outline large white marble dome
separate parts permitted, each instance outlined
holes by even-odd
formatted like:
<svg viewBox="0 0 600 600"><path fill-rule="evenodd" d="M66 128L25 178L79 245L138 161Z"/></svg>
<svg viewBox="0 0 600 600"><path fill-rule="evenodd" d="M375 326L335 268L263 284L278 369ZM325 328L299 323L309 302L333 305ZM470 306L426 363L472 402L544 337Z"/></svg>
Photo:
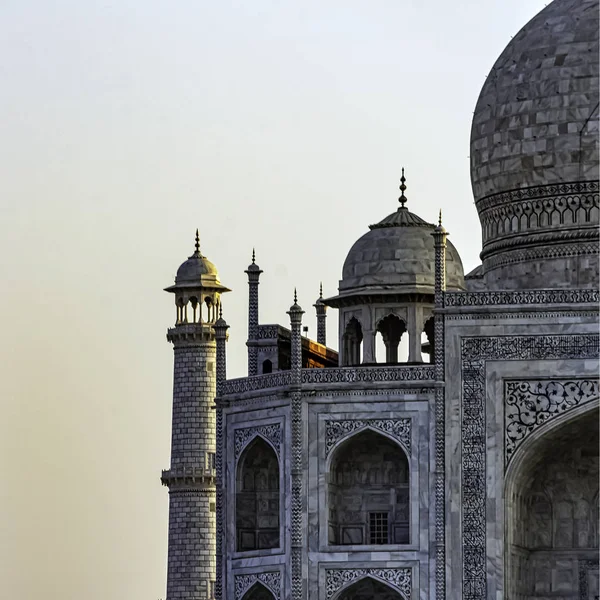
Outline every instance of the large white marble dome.
<svg viewBox="0 0 600 600"><path fill-rule="evenodd" d="M599 115L599 54L598 0L554 0L519 31L493 65L478 99L472 124L470 153L472 187L482 228L482 261L486 287L500 289L543 287L589 287L598 284L598 194L599 164L598 137Z"/></svg>

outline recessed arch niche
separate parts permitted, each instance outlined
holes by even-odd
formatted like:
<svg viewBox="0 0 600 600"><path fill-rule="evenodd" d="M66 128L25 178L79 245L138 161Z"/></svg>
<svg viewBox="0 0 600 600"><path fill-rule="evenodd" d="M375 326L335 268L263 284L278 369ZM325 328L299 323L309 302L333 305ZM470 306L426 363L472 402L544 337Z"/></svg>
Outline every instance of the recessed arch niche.
<svg viewBox="0 0 600 600"><path fill-rule="evenodd" d="M571 417L565 414L560 424L552 423L539 430L539 435L515 454L511 461L505 483L505 597L536 599L551 596L578 597L581 581L598 586L598 578L594 576L588 581L586 564L598 564L598 533L599 429L599 414L597 406Z"/></svg>
<svg viewBox="0 0 600 600"><path fill-rule="evenodd" d="M328 503L328 540L330 545L377 545L410 543L410 477L408 457L400 445L385 435L366 428L349 437L333 450L329 465L327 497Z"/></svg>
<svg viewBox="0 0 600 600"><path fill-rule="evenodd" d="M238 462L236 476L236 550L245 551L278 548L280 543L280 492L279 463L277 455L271 445L260 436L256 436L243 451Z"/></svg>

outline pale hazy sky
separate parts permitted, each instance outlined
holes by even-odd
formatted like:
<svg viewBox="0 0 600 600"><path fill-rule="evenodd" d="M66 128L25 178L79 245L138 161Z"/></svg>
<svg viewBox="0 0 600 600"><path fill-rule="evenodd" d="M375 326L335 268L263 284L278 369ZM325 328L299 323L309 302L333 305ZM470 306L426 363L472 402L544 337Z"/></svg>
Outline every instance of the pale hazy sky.
<svg viewBox="0 0 600 600"><path fill-rule="evenodd" d="M286 323L295 285L312 335L316 328L312 306L322 279L326 296L335 294L345 254L366 228L397 208L399 168L406 166L408 208L432 222L440 209L467 271L478 264L480 229L470 190L468 154L471 116L484 78L509 39L545 4L540 0L466 1L279 1L3 0L0 4L0 143L2 328L1 369L0 597L18 600L155 600L165 596L168 496L159 479L161 469L169 466L172 351L164 336L175 315L171 297L161 290L172 283L177 267L193 250L194 229L200 227L202 250L219 268L222 282L235 291L223 298L224 314L230 325L229 376L244 375L247 281L244 272L254 245L263 274L260 288L261 321ZM329 340L336 335L336 312L330 309Z"/></svg>

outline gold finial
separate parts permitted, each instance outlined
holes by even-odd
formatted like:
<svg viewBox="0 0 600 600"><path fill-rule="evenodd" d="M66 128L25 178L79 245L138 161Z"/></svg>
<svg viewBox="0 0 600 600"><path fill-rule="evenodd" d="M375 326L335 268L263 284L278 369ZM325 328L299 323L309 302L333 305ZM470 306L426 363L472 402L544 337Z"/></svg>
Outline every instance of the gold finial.
<svg viewBox="0 0 600 600"><path fill-rule="evenodd" d="M255 248L253 248L252 253L252 264L255 264Z"/></svg>
<svg viewBox="0 0 600 600"><path fill-rule="evenodd" d="M196 229L195 240L195 252L198 254L200 254L200 248L199 235L199 231L200 230Z"/></svg>
<svg viewBox="0 0 600 600"><path fill-rule="evenodd" d="M404 167L402 167L402 175L400 180L401 182L399 188L401 192L401 196L399 198L399 203L400 201L402 207L404 207L405 202L406 204L407 199L404 193L407 188L405 184L406 179L404 175Z"/></svg>

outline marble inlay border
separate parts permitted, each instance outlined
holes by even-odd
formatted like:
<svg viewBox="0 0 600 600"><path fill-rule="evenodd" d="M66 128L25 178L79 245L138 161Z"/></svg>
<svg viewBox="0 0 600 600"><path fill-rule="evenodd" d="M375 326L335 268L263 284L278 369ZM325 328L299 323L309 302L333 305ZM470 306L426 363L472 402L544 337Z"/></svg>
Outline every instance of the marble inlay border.
<svg viewBox="0 0 600 600"><path fill-rule="evenodd" d="M579 600L589 600L589 578L588 576L590 571L594 570L598 571L599 567L599 560L598 558L590 560L579 560L579 571L578 575L579 583ZM598 595L594 597L598 600Z"/></svg>
<svg viewBox="0 0 600 600"><path fill-rule="evenodd" d="M235 600L240 600L258 581L273 593L274 597L278 600L282 599L281 586L281 574L278 570L273 572L267 572L237 575L236 575L234 580L235 594Z"/></svg>
<svg viewBox="0 0 600 600"><path fill-rule="evenodd" d="M517 449L526 438L541 426L559 416L578 406L597 398L599 394L599 380L581 379L555 380L541 380L506 380L505 385L504 401L505 409L505 470Z"/></svg>
<svg viewBox="0 0 600 600"><path fill-rule="evenodd" d="M270 442L273 446L279 459L280 457L280 449L282 441L281 423L273 423L271 424L261 425L245 428L235 429L234 440L235 458L237 460L249 442L257 436L261 436Z"/></svg>
<svg viewBox="0 0 600 600"><path fill-rule="evenodd" d="M340 420L328 419L325 423L326 432L325 439L326 456L328 456L336 443L341 439L361 430L369 428L381 431L387 434L398 441L406 451L409 456L411 452L411 418L402 418L398 419L372 419Z"/></svg>
<svg viewBox="0 0 600 600"><path fill-rule="evenodd" d="M325 596L326 600L330 600L338 591L359 580L368 577L383 582L401 593L406 600L411 599L412 581L412 568L360 568L356 569L350 568L348 569L326 569L326 592Z"/></svg>
<svg viewBox="0 0 600 600"><path fill-rule="evenodd" d="M461 427L462 548L463 566L462 576L463 600L487 600L486 547L486 368L486 360L533 360L598 358L600 337L597 333L576 335L466 337L461 340L462 406Z"/></svg>
<svg viewBox="0 0 600 600"><path fill-rule="evenodd" d="M510 305L555 304L599 303L600 299L600 292L596 289L563 289L561 290L535 290L513 291L471 292L446 292L444 298L446 307L459 306L487 306Z"/></svg>

